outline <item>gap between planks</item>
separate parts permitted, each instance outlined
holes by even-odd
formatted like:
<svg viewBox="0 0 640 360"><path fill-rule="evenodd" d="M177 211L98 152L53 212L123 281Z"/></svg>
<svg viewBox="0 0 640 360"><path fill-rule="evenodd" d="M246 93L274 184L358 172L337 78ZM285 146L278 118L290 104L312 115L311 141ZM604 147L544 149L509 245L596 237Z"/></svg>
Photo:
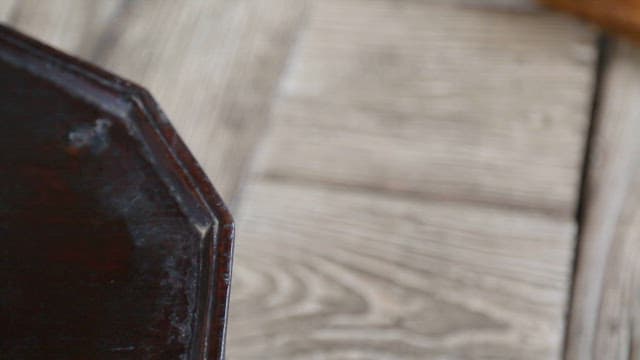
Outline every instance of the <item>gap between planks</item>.
<svg viewBox="0 0 640 360"><path fill-rule="evenodd" d="M640 49L628 42L613 40L613 45L607 57L606 65L602 70L602 84L598 100L599 108L594 119L594 130L583 195L583 210L570 317L566 337L565 360L578 360L638 359L638 320L640 285L639 271L637 259L640 254L638 235L640 228L640 203L637 199L640 195L640 144L637 140L637 135L640 131L640 110L637 100L640 96Z"/></svg>

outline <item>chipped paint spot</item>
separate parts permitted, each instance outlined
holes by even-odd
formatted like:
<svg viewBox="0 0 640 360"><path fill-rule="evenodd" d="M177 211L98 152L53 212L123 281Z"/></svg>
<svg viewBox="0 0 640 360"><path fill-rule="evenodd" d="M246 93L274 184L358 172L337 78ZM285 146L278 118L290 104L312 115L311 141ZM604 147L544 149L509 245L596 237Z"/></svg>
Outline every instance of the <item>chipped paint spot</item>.
<svg viewBox="0 0 640 360"><path fill-rule="evenodd" d="M99 154L105 150L110 144L109 129L112 125L111 120L99 118L95 121L95 125L93 126L84 125L78 126L68 134L69 145L71 149L77 151L83 149L89 149L94 154Z"/></svg>
<svg viewBox="0 0 640 360"><path fill-rule="evenodd" d="M204 224L194 223L193 225L200 235L201 238L204 238L209 230L211 226L212 225L208 223Z"/></svg>

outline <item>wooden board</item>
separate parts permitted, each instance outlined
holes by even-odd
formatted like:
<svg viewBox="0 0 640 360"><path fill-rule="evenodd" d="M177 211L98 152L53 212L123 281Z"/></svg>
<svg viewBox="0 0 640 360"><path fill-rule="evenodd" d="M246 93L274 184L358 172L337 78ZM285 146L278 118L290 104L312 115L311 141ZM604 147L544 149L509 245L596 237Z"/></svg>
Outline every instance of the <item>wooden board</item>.
<svg viewBox="0 0 640 360"><path fill-rule="evenodd" d="M534 11L506 12L497 7L439 2L411 2L339 0L314 2L284 77L273 112L272 123L254 165L251 184L243 195L238 220L242 235L236 251L236 278L231 313L229 354L232 358L257 359L267 353L279 359L560 359L576 227L574 217L589 114L595 59L594 37L587 30L562 17Z"/></svg>
<svg viewBox="0 0 640 360"><path fill-rule="evenodd" d="M473 205L438 201L424 202L318 186L294 185L284 182L256 181L246 192L238 221L242 230L242 241L238 241L228 350L230 358L257 359L263 354L280 359L485 359L510 358L527 359L558 359L562 324L569 270L567 262L572 252L573 223L562 219Z"/></svg>
<svg viewBox="0 0 640 360"><path fill-rule="evenodd" d="M637 140L637 135L640 131L639 107L636 100L640 95L640 50L632 44L621 42L611 50L604 73L599 115L596 119L596 129L591 159L588 171L588 190L585 200L585 214L579 251L575 286L568 335L567 360L612 359L640 359L640 325L638 295L640 290L638 262L640 247L638 240L640 205L638 198L640 194L640 144Z"/></svg>
<svg viewBox="0 0 640 360"><path fill-rule="evenodd" d="M300 43L282 86L280 97L284 99L275 108L275 122L270 135L274 139L266 149L266 176L306 182L331 182L338 186L361 187L376 191L400 193L412 197L480 203L548 213L568 218L573 216L577 195L579 172L588 116L594 59L593 35L562 17L522 13L517 15L475 7L407 3L402 6L386 1L324 1L316 3L310 25L301 36Z"/></svg>
<svg viewBox="0 0 640 360"><path fill-rule="evenodd" d="M15 7L15 1L13 0L2 0L4 1L0 1L0 21L5 22L10 18Z"/></svg>

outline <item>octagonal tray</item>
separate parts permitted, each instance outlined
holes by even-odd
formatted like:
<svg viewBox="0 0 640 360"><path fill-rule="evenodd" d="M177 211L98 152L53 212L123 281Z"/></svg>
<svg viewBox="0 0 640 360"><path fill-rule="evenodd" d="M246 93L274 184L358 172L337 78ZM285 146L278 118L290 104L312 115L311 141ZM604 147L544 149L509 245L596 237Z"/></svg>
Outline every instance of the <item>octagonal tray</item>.
<svg viewBox="0 0 640 360"><path fill-rule="evenodd" d="M5 27L0 27L0 321L0 358L12 359L223 359L234 228L231 216L201 169L149 94L140 87L21 35Z"/></svg>

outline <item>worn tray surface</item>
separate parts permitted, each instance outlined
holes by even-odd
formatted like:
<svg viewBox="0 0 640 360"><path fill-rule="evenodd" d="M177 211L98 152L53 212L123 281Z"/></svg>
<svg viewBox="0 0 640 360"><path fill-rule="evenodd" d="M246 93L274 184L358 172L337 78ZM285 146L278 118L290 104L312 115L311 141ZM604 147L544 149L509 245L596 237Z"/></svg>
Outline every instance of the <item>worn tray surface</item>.
<svg viewBox="0 0 640 360"><path fill-rule="evenodd" d="M148 94L138 87L25 38L5 28L0 28L0 200L0 323L0 351L6 358L187 359L222 358L231 261L232 223L228 212L200 169Z"/></svg>

